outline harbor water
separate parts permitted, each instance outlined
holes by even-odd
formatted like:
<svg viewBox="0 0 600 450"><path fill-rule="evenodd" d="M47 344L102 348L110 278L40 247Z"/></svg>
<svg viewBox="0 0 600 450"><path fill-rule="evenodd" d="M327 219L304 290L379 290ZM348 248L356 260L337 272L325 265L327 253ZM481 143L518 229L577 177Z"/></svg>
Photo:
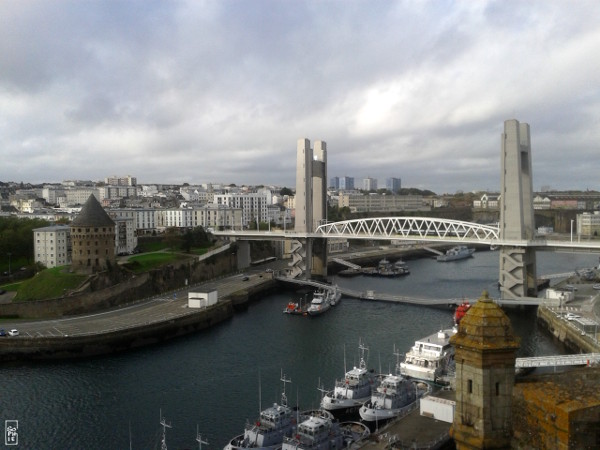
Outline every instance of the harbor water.
<svg viewBox="0 0 600 450"><path fill-rule="evenodd" d="M111 356L83 360L40 363L14 363L0 368L0 420L18 420L19 449L160 449L160 412L172 427L166 430L168 449L197 448L196 427L208 445L202 447L220 449L235 435L243 433L245 423L256 419L260 409L281 399L281 372L293 382L285 387L289 403L304 409L317 408L320 398L319 385L329 388L353 365L357 365L359 338L369 347L368 367L387 373L395 366L394 346L405 354L416 339L452 325L452 309L387 303L343 298L340 304L322 316L308 317L282 314L283 308L296 293L289 291L263 297L230 320L211 329L155 346ZM498 253L485 251L467 260L441 263L429 258L408 260L411 275L390 279L363 277L334 279L340 286L417 297L467 299L473 301L486 289L492 297L497 297ZM518 356L548 355L565 351L556 342L536 328L534 309L507 311L515 331L522 339ZM551 253L538 253L538 274L560 273L597 265L598 256Z"/></svg>

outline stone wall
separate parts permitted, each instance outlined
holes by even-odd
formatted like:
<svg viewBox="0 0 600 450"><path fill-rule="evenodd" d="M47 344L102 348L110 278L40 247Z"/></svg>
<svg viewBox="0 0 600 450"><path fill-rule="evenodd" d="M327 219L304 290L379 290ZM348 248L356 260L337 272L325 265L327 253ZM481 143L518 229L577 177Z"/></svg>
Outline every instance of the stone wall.
<svg viewBox="0 0 600 450"><path fill-rule="evenodd" d="M16 302L0 305L0 316L16 318L46 319L93 312L134 302L151 296L181 288L187 285L194 285L235 271L235 261L230 252L225 254L217 255L201 262L194 258L184 259L146 273L136 275L132 274L126 275L125 281L97 290L92 290L105 284L102 280L103 274L96 274L100 279L91 283L92 288L59 298L26 302ZM109 274L104 274L104 280L109 279Z"/></svg>
<svg viewBox="0 0 600 450"><path fill-rule="evenodd" d="M511 447L521 449L588 449L597 448L600 441L600 394L597 388L600 378L600 368L586 368L567 371L559 374L546 374L526 378L516 383L513 392L513 413L512 418L513 436Z"/></svg>

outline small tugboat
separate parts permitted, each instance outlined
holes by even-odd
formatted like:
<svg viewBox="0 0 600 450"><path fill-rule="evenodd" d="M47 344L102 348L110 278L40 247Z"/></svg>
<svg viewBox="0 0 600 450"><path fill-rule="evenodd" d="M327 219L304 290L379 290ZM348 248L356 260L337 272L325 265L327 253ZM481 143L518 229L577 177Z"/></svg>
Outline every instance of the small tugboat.
<svg viewBox="0 0 600 450"><path fill-rule="evenodd" d="M464 300L461 304L456 307L455 310L453 317L455 326L458 326L459 322L469 309L471 307L470 303L466 300Z"/></svg>
<svg viewBox="0 0 600 450"><path fill-rule="evenodd" d="M377 378L373 371L368 371L365 360L365 352L369 351L359 340L360 361L359 366L352 369L346 372L344 380L336 381L334 390L326 392L321 401L321 407L326 410L339 415L349 416L357 413L361 405L371 397L372 388L377 386Z"/></svg>
<svg viewBox="0 0 600 450"><path fill-rule="evenodd" d="M416 383L405 378L400 375L400 353L394 352L397 357L396 374L390 374L386 376L367 402L360 408L359 413L362 420L376 427L394 418L403 416L412 410L417 406L417 400L428 391L428 387L424 383L420 386Z"/></svg>
<svg viewBox="0 0 600 450"><path fill-rule="evenodd" d="M315 411L315 413L299 424L298 428L294 436L284 438L282 450L339 450L347 448L352 444L363 440L369 436L370 432L367 426L358 422L345 422L340 424L337 420L332 418L330 414L324 411Z"/></svg>
<svg viewBox="0 0 600 450"><path fill-rule="evenodd" d="M282 374L283 390L280 404L275 403L274 405L260 412L260 419L253 423L247 423L245 429L244 434L234 437L224 448L224 450L249 449L258 449L271 450L280 449L283 441L284 437L292 436L296 430L297 414L297 409L288 407L285 391L285 384L292 382Z"/></svg>
<svg viewBox="0 0 600 450"><path fill-rule="evenodd" d="M297 302L290 301L284 309L283 312L285 314L302 315L306 314L306 308L303 308L301 304Z"/></svg>

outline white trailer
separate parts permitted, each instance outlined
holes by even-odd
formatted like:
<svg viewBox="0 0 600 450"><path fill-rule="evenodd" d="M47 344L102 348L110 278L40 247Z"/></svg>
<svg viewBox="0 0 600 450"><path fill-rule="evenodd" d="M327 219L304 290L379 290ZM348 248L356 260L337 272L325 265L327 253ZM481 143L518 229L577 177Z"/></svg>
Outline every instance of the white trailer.
<svg viewBox="0 0 600 450"><path fill-rule="evenodd" d="M188 292L188 308L206 308L216 304L218 300L218 293L215 289L215 291L205 292Z"/></svg>

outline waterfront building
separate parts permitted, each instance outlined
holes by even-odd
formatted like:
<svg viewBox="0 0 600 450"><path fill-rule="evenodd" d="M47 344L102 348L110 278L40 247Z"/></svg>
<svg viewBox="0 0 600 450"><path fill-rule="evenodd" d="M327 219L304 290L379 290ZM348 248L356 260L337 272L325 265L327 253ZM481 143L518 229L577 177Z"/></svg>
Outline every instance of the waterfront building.
<svg viewBox="0 0 600 450"><path fill-rule="evenodd" d="M458 450L472 449L509 448L511 439L512 394L515 378L515 368L516 352L519 347L519 338L514 335L509 319L501 308L484 292L481 298L472 306L459 323L458 332L449 339L455 350L456 378L456 405L451 434Z"/></svg>
<svg viewBox="0 0 600 450"><path fill-rule="evenodd" d="M70 227L66 225L56 225L33 229L34 249L34 259L36 263L40 263L49 268L71 264L71 250Z"/></svg>
<svg viewBox="0 0 600 450"><path fill-rule="evenodd" d="M115 223L102 207L94 195L90 195L79 214L70 225L72 249L72 266L74 270L82 272L89 272L105 270L111 264L115 263Z"/></svg>
<svg viewBox="0 0 600 450"><path fill-rule="evenodd" d="M393 194L397 194L399 190L400 192L401 186L401 180L402 179L398 178L391 177L386 179L386 189L393 193Z"/></svg>

